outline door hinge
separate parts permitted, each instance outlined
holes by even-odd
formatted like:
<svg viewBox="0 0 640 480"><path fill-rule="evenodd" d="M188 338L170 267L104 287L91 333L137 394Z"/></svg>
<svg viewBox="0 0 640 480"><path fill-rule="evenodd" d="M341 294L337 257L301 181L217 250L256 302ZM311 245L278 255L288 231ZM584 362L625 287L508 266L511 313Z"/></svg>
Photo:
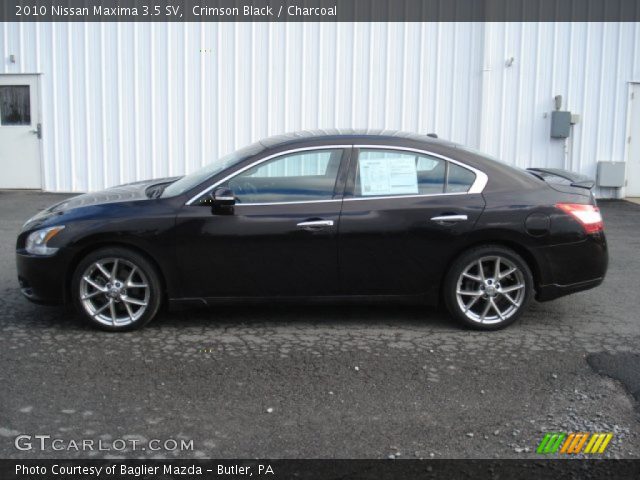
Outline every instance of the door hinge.
<svg viewBox="0 0 640 480"><path fill-rule="evenodd" d="M629 136L628 135L627 143L631 144L629 143L631 143L631 138L633 137Z"/></svg>

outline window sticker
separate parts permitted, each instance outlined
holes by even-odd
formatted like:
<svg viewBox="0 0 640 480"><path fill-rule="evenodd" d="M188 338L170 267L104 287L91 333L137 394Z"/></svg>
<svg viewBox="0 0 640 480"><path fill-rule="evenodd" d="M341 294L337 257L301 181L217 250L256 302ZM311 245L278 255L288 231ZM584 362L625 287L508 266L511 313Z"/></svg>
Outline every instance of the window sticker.
<svg viewBox="0 0 640 480"><path fill-rule="evenodd" d="M414 157L405 155L381 158L360 158L359 163L359 171L361 186L361 194L364 196L387 195L418 194L418 188L416 162Z"/></svg>

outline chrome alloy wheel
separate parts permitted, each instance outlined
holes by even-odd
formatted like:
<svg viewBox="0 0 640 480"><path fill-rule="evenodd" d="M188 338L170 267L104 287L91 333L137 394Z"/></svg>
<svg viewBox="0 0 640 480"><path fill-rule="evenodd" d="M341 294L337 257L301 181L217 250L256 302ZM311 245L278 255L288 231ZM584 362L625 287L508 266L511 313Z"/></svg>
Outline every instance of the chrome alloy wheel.
<svg viewBox="0 0 640 480"><path fill-rule="evenodd" d="M516 313L522 305L526 295L526 286L523 274L514 263L502 256L485 256L472 262L464 268L458 279L456 289L456 296L458 304L464 315L472 321L484 324L494 324L504 322Z"/></svg>
<svg viewBox="0 0 640 480"><path fill-rule="evenodd" d="M80 302L87 313L100 323L110 326L126 326L138 320L145 312L149 304L150 290L149 282L144 272L130 261L120 258L104 258L89 265L82 275L80 282Z"/></svg>

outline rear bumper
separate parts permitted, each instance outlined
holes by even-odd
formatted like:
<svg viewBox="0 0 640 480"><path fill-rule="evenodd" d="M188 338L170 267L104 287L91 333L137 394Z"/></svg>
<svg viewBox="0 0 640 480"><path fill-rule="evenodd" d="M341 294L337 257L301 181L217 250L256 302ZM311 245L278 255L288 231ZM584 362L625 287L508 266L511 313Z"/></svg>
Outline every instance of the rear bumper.
<svg viewBox="0 0 640 480"><path fill-rule="evenodd" d="M536 298L539 302L553 300L560 297L581 291L590 289L598 286L603 282L604 277L594 279L567 285L552 284L552 285L539 286L536 293Z"/></svg>
<svg viewBox="0 0 640 480"><path fill-rule="evenodd" d="M608 266L608 251L604 232L594 235L588 235L586 239L580 242L543 247L537 251L539 271L536 299L540 301L550 300L573 293L593 288L601 284L605 277Z"/></svg>
<svg viewBox="0 0 640 480"><path fill-rule="evenodd" d="M34 303L45 304L61 304L65 302L65 279L66 265L61 251L52 256L47 257L31 255L23 251L18 251L16 254L16 263L18 275L18 279L23 296Z"/></svg>

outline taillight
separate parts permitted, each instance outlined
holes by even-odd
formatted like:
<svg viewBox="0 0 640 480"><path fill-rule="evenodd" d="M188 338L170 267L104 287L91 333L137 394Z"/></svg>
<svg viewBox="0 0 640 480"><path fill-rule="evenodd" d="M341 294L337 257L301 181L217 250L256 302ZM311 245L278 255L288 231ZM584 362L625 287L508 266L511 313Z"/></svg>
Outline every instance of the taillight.
<svg viewBox="0 0 640 480"><path fill-rule="evenodd" d="M603 223L599 208L593 205L584 204L560 203L555 206L568 214L569 214L577 220L583 227L586 233L590 234L599 232L603 230Z"/></svg>

